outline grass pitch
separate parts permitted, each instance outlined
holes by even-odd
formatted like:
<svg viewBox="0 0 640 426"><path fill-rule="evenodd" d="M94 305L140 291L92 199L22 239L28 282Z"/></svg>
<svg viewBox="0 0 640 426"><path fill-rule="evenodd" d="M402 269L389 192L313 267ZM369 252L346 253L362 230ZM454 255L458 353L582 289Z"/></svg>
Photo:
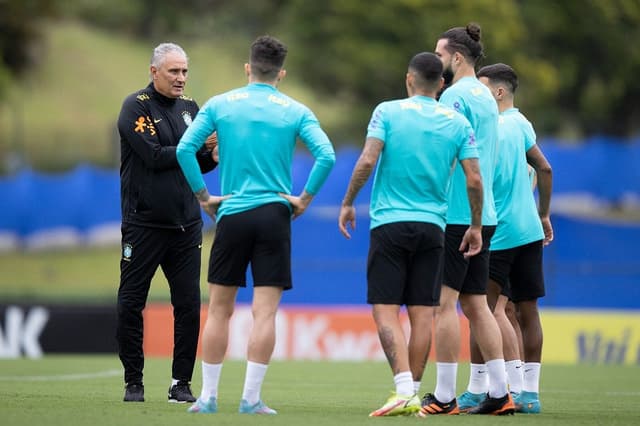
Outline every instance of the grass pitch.
<svg viewBox="0 0 640 426"><path fill-rule="evenodd" d="M541 398L543 413L539 415L519 415L497 418L490 416L461 416L418 418L368 418L368 413L383 403L392 387L391 373L385 362L272 362L261 396L268 404L279 411L278 416L268 417L239 415L237 411L244 377L244 362L228 361L223 367L219 399L219 413L214 415L199 415L186 413L187 404L167 404L166 393L169 384L170 360L157 358L147 359L145 370L145 403L123 403L122 368L116 356L47 356L38 360L0 360L0 423L4 425L93 425L246 425L333 425L410 424L426 422L431 424L488 425L494 426L498 423L506 425L630 425L640 423L640 368L632 366L606 366L598 365L558 366L544 365L542 373ZM429 363L421 392L433 390L435 367ZM458 392L465 388L468 372L467 366L462 364L459 370ZM193 389L197 395L200 390L201 367L198 362L194 376Z"/></svg>

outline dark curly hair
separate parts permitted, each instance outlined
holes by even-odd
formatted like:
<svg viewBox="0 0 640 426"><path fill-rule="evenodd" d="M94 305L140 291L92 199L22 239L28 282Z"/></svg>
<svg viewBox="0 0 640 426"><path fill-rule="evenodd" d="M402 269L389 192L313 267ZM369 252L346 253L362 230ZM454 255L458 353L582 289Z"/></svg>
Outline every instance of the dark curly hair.
<svg viewBox="0 0 640 426"><path fill-rule="evenodd" d="M264 35L259 37L252 43L250 53L250 62L252 74L256 75L259 79L268 81L276 78L284 63L287 53L287 47L277 39L268 35Z"/></svg>
<svg viewBox="0 0 640 426"><path fill-rule="evenodd" d="M443 64L439 57L430 52L422 52L417 54L410 60L408 68L412 71L415 72L419 79L420 86L433 86L441 81L443 70Z"/></svg>
<svg viewBox="0 0 640 426"><path fill-rule="evenodd" d="M507 85L510 92L514 94L518 86L518 77L515 71L511 66L501 63L495 63L497 64L488 65L481 68L477 73L477 78L484 77L488 78L490 82L494 83L499 82Z"/></svg>

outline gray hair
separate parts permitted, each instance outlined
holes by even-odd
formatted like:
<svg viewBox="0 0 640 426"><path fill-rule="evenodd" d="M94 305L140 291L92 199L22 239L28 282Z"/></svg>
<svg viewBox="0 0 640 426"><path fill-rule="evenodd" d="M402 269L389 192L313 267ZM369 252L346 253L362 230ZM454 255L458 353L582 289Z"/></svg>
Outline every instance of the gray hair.
<svg viewBox="0 0 640 426"><path fill-rule="evenodd" d="M188 60L187 54L180 46L174 43L162 43L154 48L152 56L151 55L150 65L154 67L159 68L162 64L167 54L174 52L178 53L182 55Z"/></svg>

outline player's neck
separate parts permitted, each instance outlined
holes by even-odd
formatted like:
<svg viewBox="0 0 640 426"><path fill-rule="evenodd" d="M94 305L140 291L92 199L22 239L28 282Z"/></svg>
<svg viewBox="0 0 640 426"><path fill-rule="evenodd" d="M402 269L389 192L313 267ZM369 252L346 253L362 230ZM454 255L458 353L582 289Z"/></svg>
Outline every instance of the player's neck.
<svg viewBox="0 0 640 426"><path fill-rule="evenodd" d="M452 81L452 83L455 83L461 79L467 77L471 77L475 78L476 76L475 71L473 67L467 64L463 65L461 65L456 72Z"/></svg>
<svg viewBox="0 0 640 426"><path fill-rule="evenodd" d="M503 100L499 102L498 101L498 105L499 113L501 113L509 109L510 109L514 108L514 104L513 100Z"/></svg>
<svg viewBox="0 0 640 426"><path fill-rule="evenodd" d="M256 83L270 85L276 88L279 81L280 80L270 80L268 81L259 79L251 75L250 77L249 75L249 83Z"/></svg>
<svg viewBox="0 0 640 426"><path fill-rule="evenodd" d="M409 97L418 96L428 97L431 98L435 99L437 94L432 91L430 91L419 89L414 89L410 91L409 92Z"/></svg>

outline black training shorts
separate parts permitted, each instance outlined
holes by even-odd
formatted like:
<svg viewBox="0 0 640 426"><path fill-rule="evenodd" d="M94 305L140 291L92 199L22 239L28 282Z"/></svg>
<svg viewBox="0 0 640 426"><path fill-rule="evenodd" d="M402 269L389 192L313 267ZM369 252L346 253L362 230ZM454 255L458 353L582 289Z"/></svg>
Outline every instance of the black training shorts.
<svg viewBox="0 0 640 426"><path fill-rule="evenodd" d="M442 256L444 245L444 234L441 228L431 223L417 222L398 222L378 226L370 231L370 244L368 257L367 274L368 289L367 300L369 304L417 305L434 306L439 305L442 271Z"/></svg>
<svg viewBox="0 0 640 426"><path fill-rule="evenodd" d="M241 213L223 216L217 224L216 233L210 256L208 278L209 283L246 287L246 270L250 263L254 286L271 286L282 287L286 290L292 288L291 269L291 212L288 206L283 203L276 202L267 204Z"/></svg>
<svg viewBox="0 0 640 426"><path fill-rule="evenodd" d="M481 252L474 256L468 259L464 258L463 254L459 249L463 237L469 226L467 225L447 225L445 232L444 277L443 284L463 294L486 294L487 285L489 274L489 253L490 241L495 231L496 226L482 226L482 232L483 245Z"/></svg>
<svg viewBox="0 0 640 426"><path fill-rule="evenodd" d="M544 296L545 292L543 268L543 241L541 240L510 249L491 251L490 256L490 268L489 277L504 288L502 293L515 302L534 300Z"/></svg>

